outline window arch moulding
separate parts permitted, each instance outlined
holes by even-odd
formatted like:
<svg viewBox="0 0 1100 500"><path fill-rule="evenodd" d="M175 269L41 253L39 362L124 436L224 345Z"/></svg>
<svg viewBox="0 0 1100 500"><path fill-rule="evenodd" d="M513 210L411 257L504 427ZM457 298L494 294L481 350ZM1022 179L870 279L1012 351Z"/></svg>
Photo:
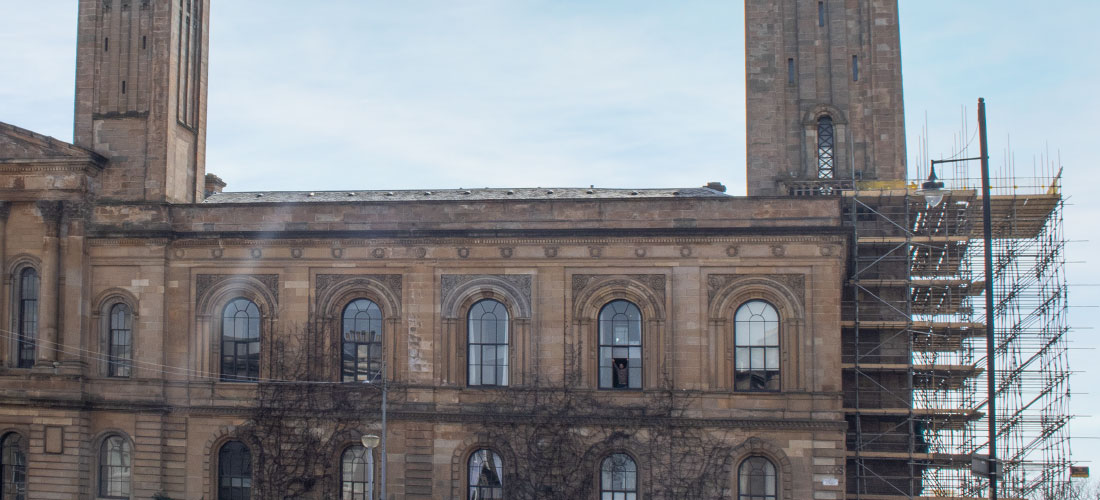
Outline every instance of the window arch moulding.
<svg viewBox="0 0 1100 500"><path fill-rule="evenodd" d="M624 300L633 304L642 312L642 344L644 348L642 355L642 390L663 386L670 382L667 362L674 348L665 331L666 305L668 277L664 274L573 274L572 279L572 295L573 305L572 330L567 336L567 352L572 352L573 358L570 363L578 373L565 373L566 378L575 377L583 387L599 388L599 316L604 307L617 300Z"/></svg>
<svg viewBox="0 0 1100 500"><path fill-rule="evenodd" d="M196 294L195 318L189 345L188 367L193 376L209 380L220 380L220 375L223 320L222 316L227 305L237 299L242 298L253 302L259 310L260 328L260 377L264 377L262 367L268 357L267 349L272 345L270 341L265 342L264 338L275 333L278 317L278 274L245 275L241 274L197 274L194 279Z"/></svg>
<svg viewBox="0 0 1100 500"><path fill-rule="evenodd" d="M805 298L806 276L799 274L752 275L712 274L707 276L708 292L708 323L707 342L709 346L706 370L711 387L722 390L732 390L734 377L734 356L735 314L742 305L753 300L762 300L775 308L779 314L780 380L779 392L799 390L805 387L808 376L800 370L803 365L802 334L806 327Z"/></svg>
<svg viewBox="0 0 1100 500"><path fill-rule="evenodd" d="M441 292L441 313L444 332L443 338L444 344L440 359L440 384L466 385L468 381L469 329L468 315L475 304L484 300L493 300L503 305L507 313L508 351L508 385L524 385L533 382L537 368L535 364L537 359L530 333L533 312L531 295L533 276L529 274L488 275L484 274L444 274L440 276Z"/></svg>

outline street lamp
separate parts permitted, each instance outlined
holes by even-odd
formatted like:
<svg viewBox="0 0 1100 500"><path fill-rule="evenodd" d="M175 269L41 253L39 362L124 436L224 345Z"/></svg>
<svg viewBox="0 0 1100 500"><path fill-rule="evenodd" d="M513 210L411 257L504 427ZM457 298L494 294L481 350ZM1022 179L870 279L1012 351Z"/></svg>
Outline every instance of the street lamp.
<svg viewBox="0 0 1100 500"><path fill-rule="evenodd" d="M945 160L932 160L932 169L929 177L918 192L923 194L931 208L942 202L944 184L937 179L934 168L936 164L980 160L981 168L982 212L984 256L985 292L985 314L987 365L987 399L989 454L987 468L990 485L989 499L998 500L998 477L1000 469L997 456L996 388L995 367L996 340L993 285L992 233L988 147L985 100L979 97L978 106L978 120L980 143L980 156L976 158L965 158Z"/></svg>
<svg viewBox="0 0 1100 500"><path fill-rule="evenodd" d="M361 437L361 443L366 449L372 450L378 446L381 440L379 436L374 434L366 434Z"/></svg>

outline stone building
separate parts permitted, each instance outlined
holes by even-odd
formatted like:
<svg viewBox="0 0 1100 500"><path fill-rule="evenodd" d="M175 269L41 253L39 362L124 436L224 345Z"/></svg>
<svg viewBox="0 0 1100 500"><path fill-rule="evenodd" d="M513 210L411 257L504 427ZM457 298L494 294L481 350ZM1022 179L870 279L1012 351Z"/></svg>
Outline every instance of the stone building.
<svg viewBox="0 0 1100 500"><path fill-rule="evenodd" d="M565 488L595 498L703 497L780 500L845 498L845 430L841 362L841 305L849 236L837 198L789 196L821 189L840 175L899 180L905 173L896 1L748 0L749 197L728 196L720 185L675 189L484 189L429 191L231 192L205 168L206 94L210 0L80 0L74 145L0 123L0 258L4 275L0 312L6 340L0 344L0 499L111 498L257 499L260 479L283 480L267 464L292 442L322 443L297 488L302 498L380 498L384 477L386 498L564 498ZM255 430L267 392L291 385L283 359L310 352L305 398L329 389L388 386L385 428L380 398L373 395L335 420L273 441ZM525 489L541 476L570 478L575 484ZM561 457L535 471L545 438ZM364 434L383 434L387 451L359 444ZM290 422L325 420L324 415L292 415ZM686 445L701 446L698 453L675 454ZM714 464L690 463L702 454Z"/></svg>

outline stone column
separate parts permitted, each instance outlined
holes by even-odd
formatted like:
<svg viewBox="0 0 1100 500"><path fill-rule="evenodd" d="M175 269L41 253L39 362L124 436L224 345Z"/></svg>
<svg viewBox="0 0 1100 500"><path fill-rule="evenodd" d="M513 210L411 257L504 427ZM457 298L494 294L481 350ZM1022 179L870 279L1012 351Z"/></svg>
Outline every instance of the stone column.
<svg viewBox="0 0 1100 500"><path fill-rule="evenodd" d="M36 370L53 370L59 346L60 294L62 279L60 268L60 246L63 203L54 201L38 201L36 205L47 231L43 244L42 257L43 267L40 277L39 302L39 325L36 349Z"/></svg>
<svg viewBox="0 0 1100 500"><path fill-rule="evenodd" d="M78 349L96 351L95 342L88 344L84 341L82 333L87 331L84 293L85 263L84 232L88 206L80 202L67 202L63 205L59 229L59 251L58 255L59 273L58 328L60 343L67 348L57 356L62 363L62 373L77 375L82 373L85 367L93 363L83 357Z"/></svg>

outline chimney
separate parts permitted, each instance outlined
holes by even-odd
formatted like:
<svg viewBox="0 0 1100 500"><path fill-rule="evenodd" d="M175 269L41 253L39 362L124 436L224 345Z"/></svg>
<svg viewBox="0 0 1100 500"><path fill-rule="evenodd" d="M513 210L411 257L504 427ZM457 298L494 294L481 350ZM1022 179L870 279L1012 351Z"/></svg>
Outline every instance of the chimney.
<svg viewBox="0 0 1100 500"><path fill-rule="evenodd" d="M713 181L707 183L705 187L722 193L726 192L727 188L720 182Z"/></svg>
<svg viewBox="0 0 1100 500"><path fill-rule="evenodd" d="M221 178L208 172L205 176L204 196L208 197L214 194L221 193L227 185Z"/></svg>

